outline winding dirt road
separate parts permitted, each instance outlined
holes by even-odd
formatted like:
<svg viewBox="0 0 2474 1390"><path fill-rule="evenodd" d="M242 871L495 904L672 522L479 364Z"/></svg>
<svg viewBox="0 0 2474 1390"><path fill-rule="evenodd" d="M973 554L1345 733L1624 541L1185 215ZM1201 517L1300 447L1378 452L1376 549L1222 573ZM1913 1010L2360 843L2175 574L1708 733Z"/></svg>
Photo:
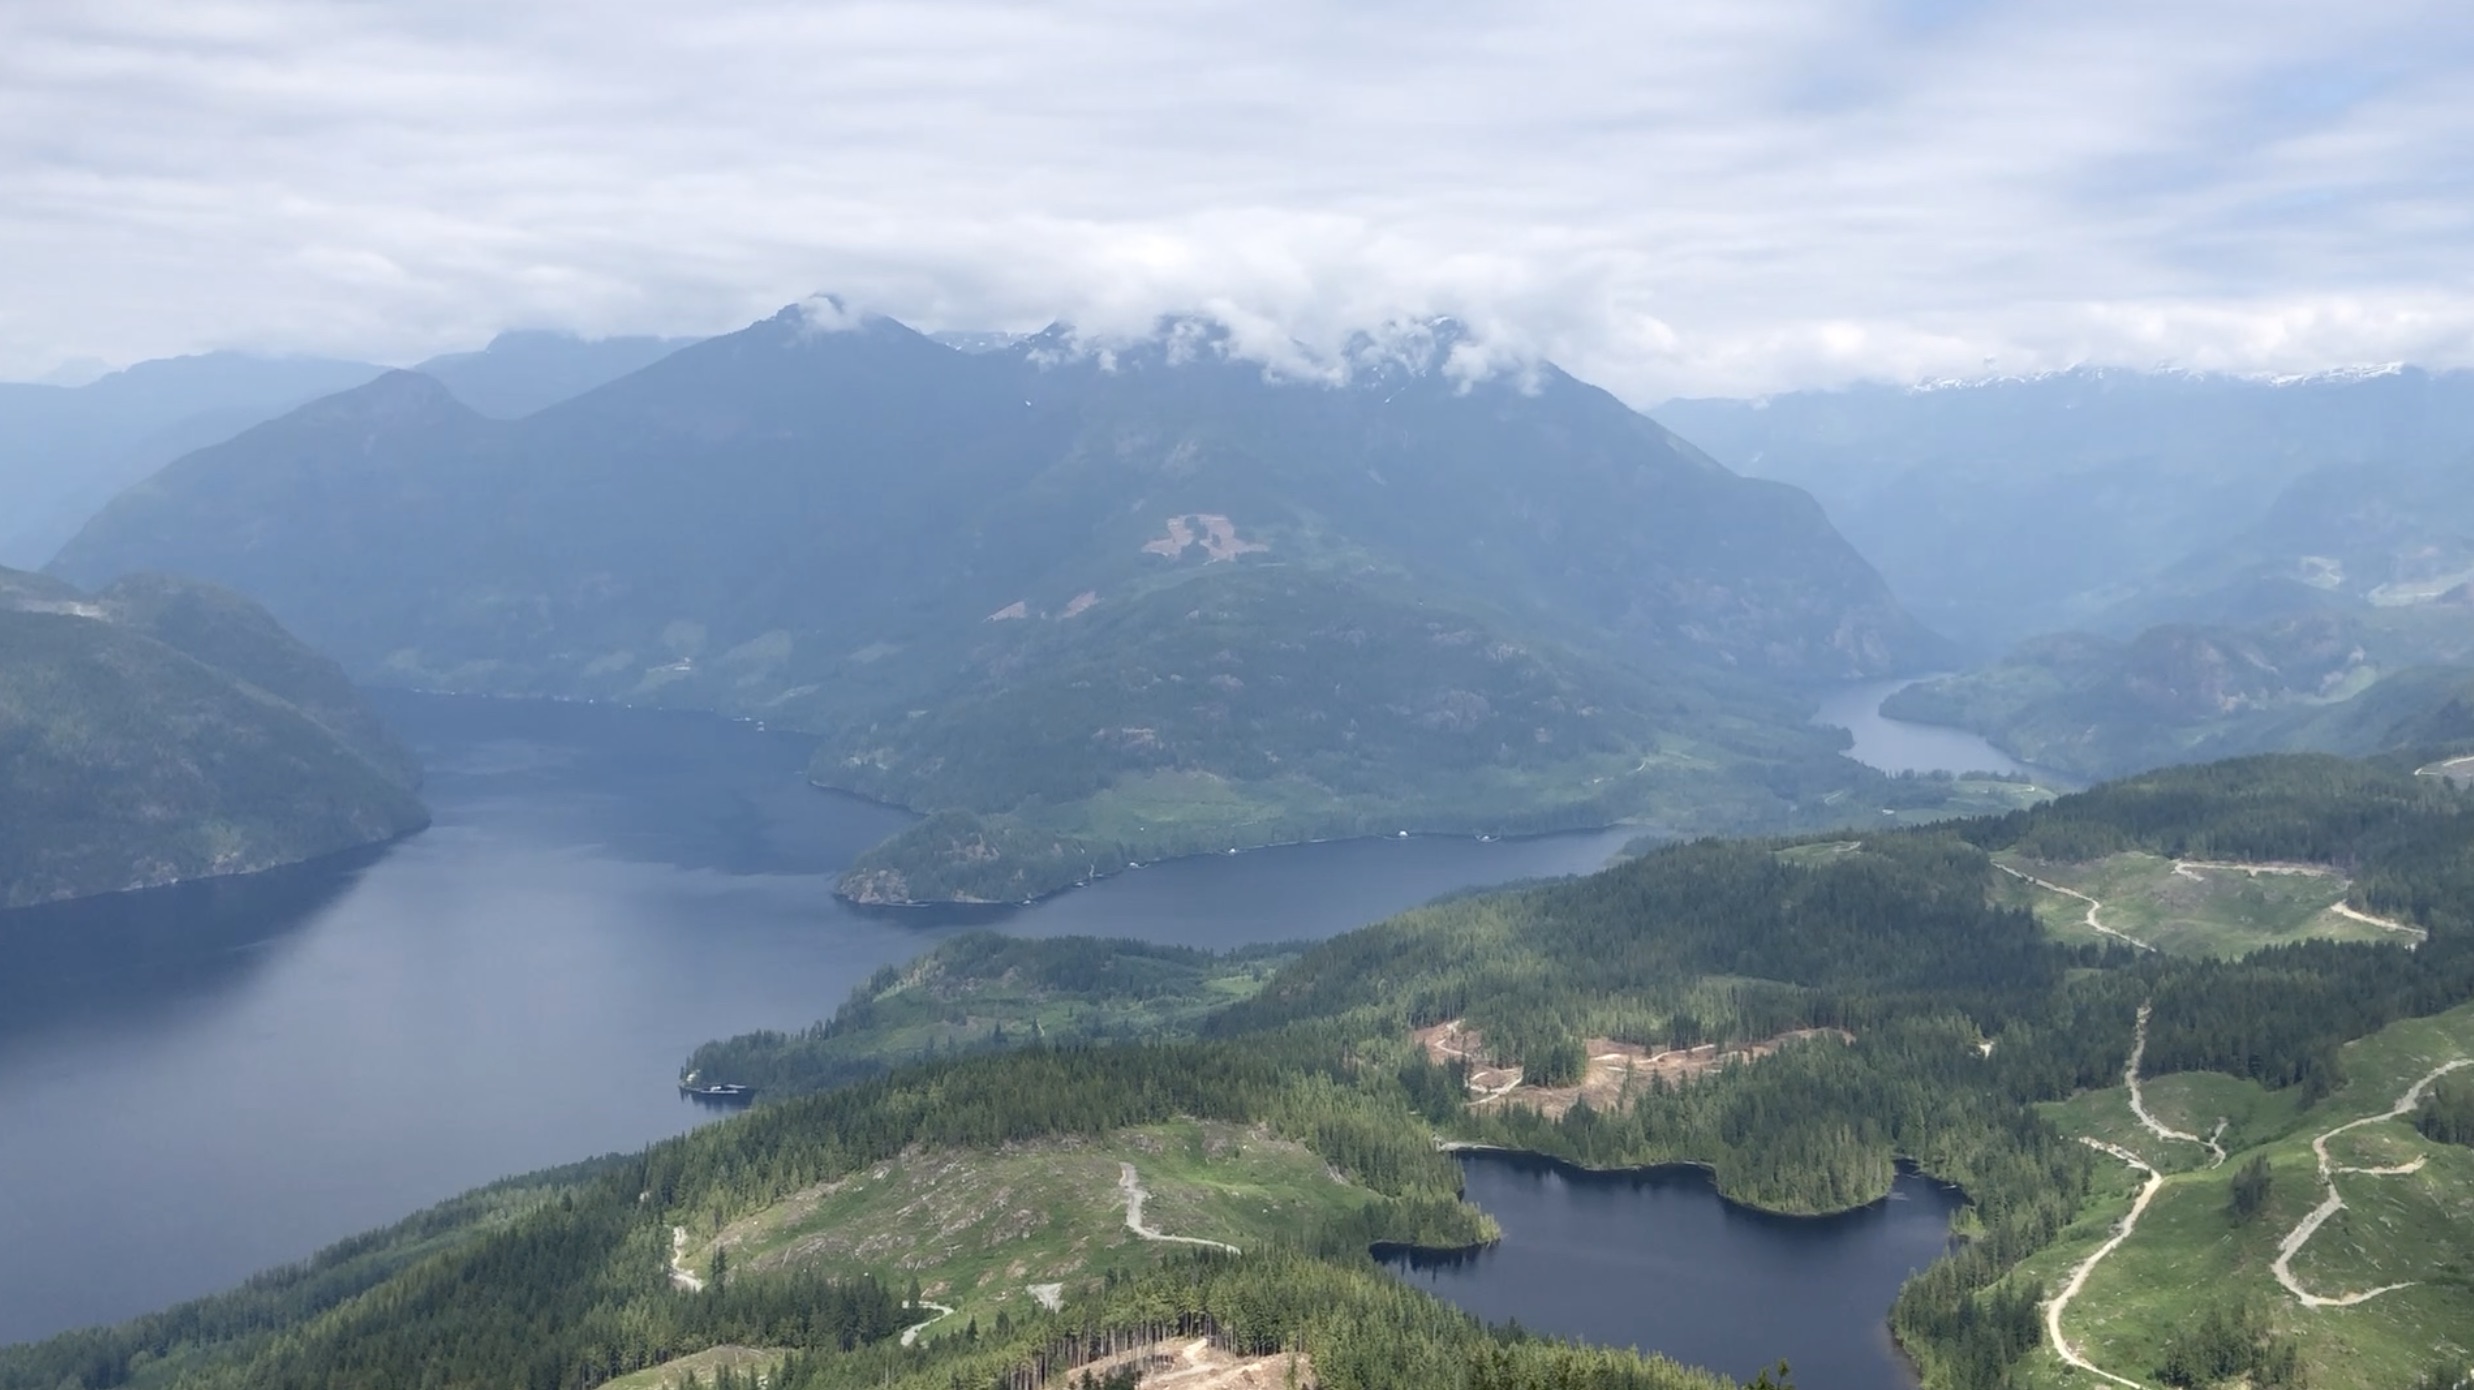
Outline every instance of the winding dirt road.
<svg viewBox="0 0 2474 1390"><path fill-rule="evenodd" d="M2099 1264L2130 1238L2140 1219L2165 1182L2165 1175L2135 1152L2103 1140L2082 1136L2079 1141L2148 1175L2131 1208L2110 1237L2075 1268L2063 1286L2045 1306L2045 1322L2048 1339L2063 1362L2111 1382L2138 1390L2144 1390L2142 1383L2104 1370L2086 1359L2065 1336L2062 1325L2063 1314ZM2211 1151L2211 1167L2223 1164L2226 1156L2220 1142L2227 1123L2221 1120L2214 1134L2206 1138L2174 1129L2160 1122L2146 1107L2140 1076L2152 1007L2144 1001L2137 1012L2133 1045L2123 1073L2132 1111L2143 1127L2160 1139L2201 1145Z"/></svg>
<svg viewBox="0 0 2474 1390"><path fill-rule="evenodd" d="M2340 1174L2371 1176L2401 1176L2419 1171L2425 1160L2419 1157L2410 1163L2385 1167L2353 1167L2334 1164L2326 1145L2339 1134L2367 1124L2400 1118L2418 1108L2429 1088L2443 1075L2474 1064L2474 1059L2460 1058L2435 1068L2409 1088L2388 1111L2359 1118L2320 1134L2313 1142L2320 1179L2327 1195L2281 1242L2272 1270L2279 1283L2307 1308L2354 1306L2386 1293L2413 1286L2411 1281L2340 1295L2316 1295L2303 1288L2291 1270L2292 1260L2327 1221L2346 1208L2334 1179Z"/></svg>
<svg viewBox="0 0 2474 1390"><path fill-rule="evenodd" d="M906 1348L914 1345L918 1337L927 1329L955 1312L953 1308L920 1298L912 1307L914 1311L922 1308L935 1310L936 1316L906 1328L900 1334L899 1345Z"/></svg>
<svg viewBox="0 0 2474 1390"><path fill-rule="evenodd" d="M2203 882L2202 870L2237 872L2253 877L2261 876L2341 877L2336 869L2327 866L2286 863L2243 863L2220 861L2175 860L2172 871L2175 875ZM2412 938L2409 950L2428 940L2428 932L2419 927L2365 913L2340 900L2326 909L2341 917Z"/></svg>
<svg viewBox="0 0 2474 1390"><path fill-rule="evenodd" d="M2099 900L2085 893L2051 882L1996 862L1993 867L2040 888L2087 903L2084 920L2086 925L2097 932L2116 938L2140 950L2154 952L2157 948L2103 923L2098 915L2102 905Z"/></svg>
<svg viewBox="0 0 2474 1390"><path fill-rule="evenodd" d="M674 1287L690 1292L701 1292L705 1286L704 1280L687 1269L683 1263L688 1237L686 1227L674 1226L671 1258L668 1273Z"/></svg>
<svg viewBox="0 0 2474 1390"><path fill-rule="evenodd" d="M2045 1306L2046 1335L2061 1360L2071 1366L2132 1390L2145 1390L2143 1383L2106 1371L2087 1360L2065 1336L2062 1325L2063 1314L2099 1264L2131 1237L2140 1218L2163 1184L2164 1176L2135 1153L2104 1141L2082 1136L2080 1142L2110 1155L2148 1175L2131 1208L2110 1237L2075 1268L2063 1286Z"/></svg>
<svg viewBox="0 0 2474 1390"><path fill-rule="evenodd" d="M2331 905L2330 911L2348 919L2412 937L2407 949L2414 949L2428 940L2428 932L2423 928L2378 917L2364 913L2342 902Z"/></svg>
<svg viewBox="0 0 2474 1390"><path fill-rule="evenodd" d="M2221 1119L2214 1134L2206 1138L2167 1127L2146 1108L2140 1074L2152 1005L2143 1002L2137 1013L2133 1048L2125 1069L2124 1076L2132 1112L2145 1128L2160 1139L2192 1143L2207 1148L2212 1156L2210 1168L2221 1166L2227 1155L2218 1141L2230 1121Z"/></svg>
<svg viewBox="0 0 2474 1390"><path fill-rule="evenodd" d="M1232 1255L1241 1254L1240 1248L1221 1242L1200 1238L1169 1235L1146 1224L1143 1219L1143 1208L1149 1194L1142 1186L1133 1163L1121 1163L1120 1190L1126 1204L1126 1227L1139 1237L1150 1241L1187 1244L1220 1250Z"/></svg>

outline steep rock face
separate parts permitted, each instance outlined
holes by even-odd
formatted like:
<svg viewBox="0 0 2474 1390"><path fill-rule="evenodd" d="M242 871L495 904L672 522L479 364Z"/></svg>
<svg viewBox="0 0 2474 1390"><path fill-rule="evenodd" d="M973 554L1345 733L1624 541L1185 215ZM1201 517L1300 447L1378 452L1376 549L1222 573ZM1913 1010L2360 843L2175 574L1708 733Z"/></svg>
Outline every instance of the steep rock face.
<svg viewBox="0 0 2474 1390"><path fill-rule="evenodd" d="M965 354L888 321L792 310L517 422L486 421L419 375L396 373L183 459L117 501L62 553L56 572L95 583L141 568L201 573L255 595L364 679L485 693L604 698L721 710L830 733L817 776L921 808L1026 818L1062 862L1091 847L1247 843L1369 823L1465 824L1562 823L1722 806L1729 823L1790 807L1833 757L1828 737L1802 728L1801 687L1925 665L1940 649L1799 490L1739 477L1606 394L1553 370L1471 381L1447 371L1448 327L1309 381L1271 376L1207 324L1171 324L1155 339L1098 352L1059 332Z"/></svg>
<svg viewBox="0 0 2474 1390"><path fill-rule="evenodd" d="M0 908L271 868L394 838L425 825L427 815L410 789L418 769L331 665L284 635L263 612L227 591L158 577L134 580L92 597L42 577L0 570Z"/></svg>

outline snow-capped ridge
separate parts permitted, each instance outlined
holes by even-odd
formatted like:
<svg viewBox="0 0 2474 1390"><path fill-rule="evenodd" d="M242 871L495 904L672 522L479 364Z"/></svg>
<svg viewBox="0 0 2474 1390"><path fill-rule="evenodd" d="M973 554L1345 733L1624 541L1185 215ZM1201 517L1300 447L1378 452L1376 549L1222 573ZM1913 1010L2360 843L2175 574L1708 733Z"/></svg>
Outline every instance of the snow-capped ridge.
<svg viewBox="0 0 2474 1390"><path fill-rule="evenodd" d="M1266 322L1199 312L1163 315L1148 333L1137 335L1088 333L1062 321L1009 347L1042 368L1089 362L1105 372L1178 368L1202 363L1255 364L1271 383L1371 390L1419 379L1441 379L1460 392L1497 378L1508 378L1517 389L1534 394L1546 365L1527 352L1481 336L1465 323L1449 316L1395 319L1351 332L1335 349L1324 349L1276 330Z"/></svg>

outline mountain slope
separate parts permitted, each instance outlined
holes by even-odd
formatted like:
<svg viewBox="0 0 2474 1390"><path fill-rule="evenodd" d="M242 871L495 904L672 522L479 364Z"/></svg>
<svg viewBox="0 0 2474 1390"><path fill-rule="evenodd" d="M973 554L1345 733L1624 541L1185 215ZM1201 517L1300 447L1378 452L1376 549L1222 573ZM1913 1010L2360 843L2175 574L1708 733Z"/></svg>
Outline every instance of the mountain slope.
<svg viewBox="0 0 2474 1390"><path fill-rule="evenodd" d="M569 334L534 330L502 332L480 351L446 354L423 361L413 369L442 383L460 400L482 414L501 419L521 418L630 374L691 343L694 339L639 336L585 339Z"/></svg>
<svg viewBox="0 0 2474 1390"><path fill-rule="evenodd" d="M427 823L409 784L417 769L332 666L284 636L261 611L228 592L158 577L131 580L92 597L40 577L0 570L0 847L0 908L252 871L394 838Z"/></svg>
<svg viewBox="0 0 2474 1390"><path fill-rule="evenodd" d="M2158 573L2237 537L2268 514L2283 487L2315 469L2346 470L2457 458L2474 446L2474 373L2407 370L2274 381L2183 373L2087 369L1917 389L1870 386L1747 400L1672 400L1652 412L1735 468L1811 488L1846 534L1925 620L1983 649L1999 650L2034 633L2095 624L2121 634L2164 621L2226 621L2224 615L2179 608L2150 608L2128 622L2100 619L2108 608L2138 598Z"/></svg>
<svg viewBox="0 0 2474 1390"><path fill-rule="evenodd" d="M233 351L143 362L77 388L0 382L0 539L0 564L41 565L115 494L176 458L223 440L313 400L367 383L386 371L374 364L319 358L267 358ZM632 372L692 340L636 337L587 340L556 332L501 333L485 350L434 357L420 366L476 411L503 419L528 414Z"/></svg>
<svg viewBox="0 0 2474 1390"><path fill-rule="evenodd" d="M366 382L381 370L368 364L324 359L273 359L235 353L210 354L145 362L77 388L0 383L0 522L0 564L40 565L116 492L173 459L318 397Z"/></svg>
<svg viewBox="0 0 2474 1390"><path fill-rule="evenodd" d="M2474 661L2474 625L2465 611L2421 615L2413 624L2380 624L2322 609L2245 628L2176 624L2154 627L2125 642L2078 632L2037 639L1983 669L1913 685L1895 694L1882 709L1893 718L1967 728L2025 762L2087 777L2116 776L2168 764L2263 752L2330 752L2356 755L2457 741L2474 732L2462 727L2464 688L2474 668L2445 664Z"/></svg>
<svg viewBox="0 0 2474 1390"><path fill-rule="evenodd" d="M1153 340L1096 351L1058 330L991 351L961 353L893 323L815 307L683 349L619 381L513 423L485 419L419 374L396 373L181 460L119 499L60 555L59 573L94 582L139 568L206 574L256 596L366 679L497 694L603 698L720 710L827 733L817 778L923 809L1010 820L925 831L893 896L1026 896L1123 858L1375 828L1506 829L1654 814L1688 826L1773 822L1861 777L1804 718L1803 687L1926 664L1940 650L1800 491L1738 477L1605 394L1546 367L1527 380L1456 378L1448 324L1374 344L1316 380L1271 376L1206 323L1172 323ZM941 879L1036 844L1045 867L967 888Z"/></svg>
<svg viewBox="0 0 2474 1390"><path fill-rule="evenodd" d="M2463 451L2432 458L2370 466L2332 466L2305 472L2276 493L2258 520L2238 533L2197 549L2141 586L2138 594L2100 616L2101 623L2118 632L2170 620L2251 623L2318 609L2346 612L2406 639L2426 614L2438 614L2438 634L2461 629L2474 589L2474 487L2468 486L2474 443Z"/></svg>
<svg viewBox="0 0 2474 1390"><path fill-rule="evenodd" d="M2402 744L2447 741L2466 663L2474 662L2474 493L2464 485L2464 461L2314 470L2285 487L2258 521L2150 578L2135 596L2098 617L2103 629L2130 637L2067 634L2030 641L1989 667L1909 690L1894 702L1898 716L1970 727L2032 762L2089 775L2113 775L2172 761L2274 750L2362 753Z"/></svg>

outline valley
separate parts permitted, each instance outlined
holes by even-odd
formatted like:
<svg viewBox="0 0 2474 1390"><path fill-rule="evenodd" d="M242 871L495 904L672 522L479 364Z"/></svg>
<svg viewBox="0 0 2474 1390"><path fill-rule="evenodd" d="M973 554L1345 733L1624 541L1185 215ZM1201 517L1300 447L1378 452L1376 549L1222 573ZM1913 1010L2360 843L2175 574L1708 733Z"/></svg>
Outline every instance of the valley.
<svg viewBox="0 0 2474 1390"><path fill-rule="evenodd" d="M182 457L102 510L52 563L54 573L96 583L142 568L201 575L249 592L375 685L707 710L819 735L812 779L924 814L849 867L841 890L862 904L1022 903L1138 862L1303 841L1406 832L1506 836L1630 824L1662 833L1736 833L1838 823L1884 808L1977 810L1969 788L1888 786L1805 721L1811 691L1921 666L1943 651L1801 491L1736 475L1600 390L1546 367L1534 382L1457 380L1443 369L1465 330L1440 320L1360 343L1324 377L1290 380L1241 355L1219 325L1185 320L1105 351L1062 328L988 352L959 352L886 317L843 318L819 301L664 356L620 380L512 421L488 419L427 375L395 372Z"/></svg>
<svg viewBox="0 0 2474 1390"><path fill-rule="evenodd" d="M686 1103L674 1085L708 1041L766 1028L785 1047L778 1065L756 1074L757 1043L715 1045L780 1093L864 1077L1005 1032L1008 1043L1190 1028L1311 940L1477 885L1601 868L1630 833L1519 840L1371 840L1157 864L1033 908L866 915L833 894L842 866L906 822L902 812L817 792L802 777L812 741L710 716L381 693L374 703L424 764L432 828L381 853L0 915L0 1108L0 1165L19 1179L0 1199L0 1242L47 1258L0 1263L0 1345L118 1320L209 1293L497 1177L663 1140L726 1115ZM812 1065L796 1043L804 1029L874 977L943 944L967 953L992 928L1024 951L1057 937L1146 938L1145 950L965 955L998 967L894 996L867 1046L827 1041ZM1112 957L1124 988L1102 989ZM957 1003L978 1023L944 1021ZM167 1126L192 1139L158 1144Z"/></svg>
<svg viewBox="0 0 2474 1390"><path fill-rule="evenodd" d="M1499 1151L1611 1171L1697 1164L1714 1198L1851 1225L1803 1228L1875 1253L1879 1294L1912 1270L1887 1319L1928 1386L1974 1386L2078 1363L2126 1384L2158 1384L2154 1367L2238 1355L2274 1383L2299 1366L2318 1384L2346 1384L2355 1362L2410 1378L2449 1346L2470 1173L2405 1121L2473 1049L2456 900L2463 794L2406 770L2307 758L2248 760L2110 784L2020 814L1835 840L1678 843L1581 879L1439 902L1299 950L1222 958L1080 940L955 939L924 962L878 974L824 1026L698 1051L700 1066L743 1057L781 1080L753 1112L556 1179L559 1202L498 1228L443 1214L424 1223L464 1254L313 1266L394 1293L339 1302L304 1270L264 1287L331 1311L281 1343L226 1338L187 1363L194 1383L306 1384L374 1340L491 1356L496 1314L448 1312L420 1289L524 1278L525 1298L615 1299L532 1352L636 1376L725 1345L760 1351L789 1385L943 1384L1161 1347L1165 1373L1197 1336L1236 1360L1297 1355L1329 1386L1418 1386L1442 1363L1531 1376L1561 1365L1652 1388L1714 1384L1676 1365L1440 1323L1418 1284L1506 1311L1487 1249L1519 1267L1528 1238L1464 1199ZM2176 919L2230 927L2187 904L2138 926L2175 949L2073 940L2018 903L1997 855L2042 868L2108 863L2122 901L2226 879L2418 901L2423 943L2310 940L2236 952L2221 938L2175 939ZM1966 1194L1921 1228L1876 1217L1907 1160ZM112 1356L157 1336L145 1324L0 1355L0 1384L14 1386L79 1345ZM849 1311L854 1340L780 1320L790 1296ZM2228 1230L2224 1193L2265 1155L2266 1198ZM2351 864L2350 888L2322 874L2234 874L2223 865ZM627 1347L592 1340L619 1315L656 1333ZM1369 1264L1368 1250L1477 1251L1466 1266L1434 1253ZM647 1294L620 1273L682 1267ZM2145 874L2086 851L2153 858ZM576 1262L548 1283L517 1272Z"/></svg>
<svg viewBox="0 0 2474 1390"><path fill-rule="evenodd" d="M0 1390L2474 1390L2474 223L2465 194L2474 51L2448 5L2074 6L1910 0L1734 5L574 4L26 0L0 13L0 805Z"/></svg>

